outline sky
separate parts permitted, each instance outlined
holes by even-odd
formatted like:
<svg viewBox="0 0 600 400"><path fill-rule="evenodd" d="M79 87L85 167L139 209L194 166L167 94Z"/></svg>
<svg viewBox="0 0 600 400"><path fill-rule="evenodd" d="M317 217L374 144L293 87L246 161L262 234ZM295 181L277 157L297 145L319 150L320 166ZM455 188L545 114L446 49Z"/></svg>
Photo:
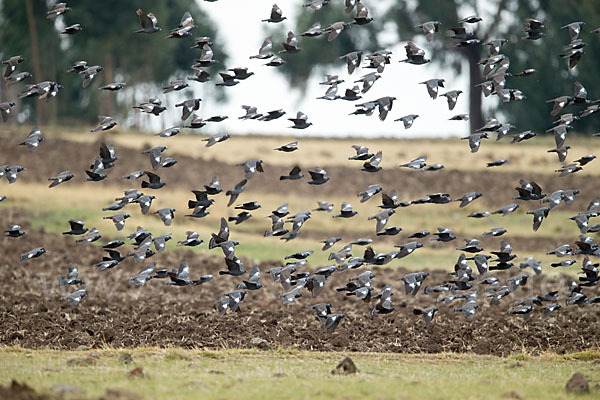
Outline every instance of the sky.
<svg viewBox="0 0 600 400"><path fill-rule="evenodd" d="M425 86L418 83L433 78L442 78L446 80L446 88L439 91L459 89L466 93L468 82L466 76L457 76L453 70L440 68L439 64L434 63L418 66L398 62L405 57L404 46L407 42L398 40L395 32L382 32L387 42L398 44L386 49L392 51L392 63L386 66L381 78L358 102L316 100L324 94L327 86L317 84L324 77L312 76L305 94L291 88L284 77L273 67L264 66L265 60L249 59L251 55L257 54L262 43L268 35L266 23L260 21L270 15L273 0L220 0L212 3L198 0L198 4L215 21L230 58L226 67L248 67L255 75L235 86L226 88L228 97L226 102L213 101L204 97L199 115L205 118L216 114L229 115L228 119L223 122L206 127L201 130L208 133L225 131L231 134L259 133L264 134L280 134L292 136L363 137L396 137L401 138L462 136L468 134L468 122L447 120L452 116L461 113L468 113L468 97L462 94L455 109L449 112L445 96L432 101L427 92ZM349 115L355 108L354 104L377 99L384 96L393 96L397 98L386 121L380 121L376 113L371 117ZM283 118L268 122L241 120L237 118L244 114L241 105L252 105L257 107L259 113L282 108L287 113ZM354 85L353 81L374 70L359 68L352 75L348 75L344 61L340 60L339 64L327 70L328 74L337 74L346 81L339 86L338 94L343 94L345 89ZM286 32L292 28L298 0L280 0L278 4L288 19L282 22ZM285 118L295 117L297 110L306 113L313 125L305 130L290 129L291 122ZM405 130L401 122L393 121L408 114L419 114L411 129ZM389 1L379 1L375 7L368 4L370 15L375 19ZM429 58L435 58L427 48L427 43L423 37L422 41L416 40L417 45L425 49ZM298 36L300 48L304 40L322 40L325 51L327 43L323 38L305 38ZM278 51L283 38L273 37L274 51ZM213 77L213 84L221 80L217 77ZM315 14L315 22L318 18L318 10ZM378 49L363 49L369 51Z"/></svg>

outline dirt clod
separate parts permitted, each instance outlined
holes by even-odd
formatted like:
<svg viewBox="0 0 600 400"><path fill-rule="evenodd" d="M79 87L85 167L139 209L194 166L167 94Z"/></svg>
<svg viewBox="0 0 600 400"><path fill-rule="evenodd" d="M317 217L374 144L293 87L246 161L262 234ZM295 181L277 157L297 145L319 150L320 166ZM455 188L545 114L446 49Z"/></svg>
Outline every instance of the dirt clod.
<svg viewBox="0 0 600 400"><path fill-rule="evenodd" d="M580 372L576 372L569 380L566 385L567 392L576 393L588 393L590 390L588 381L586 377Z"/></svg>
<svg viewBox="0 0 600 400"><path fill-rule="evenodd" d="M358 370L355 364L351 358L347 356L342 359L342 360L331 372L333 373L331 374L336 374L343 375L354 374L358 372Z"/></svg>
<svg viewBox="0 0 600 400"><path fill-rule="evenodd" d="M143 378L145 377L145 373L144 372L143 367L137 367L131 370L127 373L127 377L131 379L139 378Z"/></svg>

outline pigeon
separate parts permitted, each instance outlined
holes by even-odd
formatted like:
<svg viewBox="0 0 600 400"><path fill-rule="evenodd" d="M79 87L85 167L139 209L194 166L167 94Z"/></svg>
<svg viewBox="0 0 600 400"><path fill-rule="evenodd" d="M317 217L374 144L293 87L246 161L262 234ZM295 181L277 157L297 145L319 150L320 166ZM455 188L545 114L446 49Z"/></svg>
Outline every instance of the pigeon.
<svg viewBox="0 0 600 400"><path fill-rule="evenodd" d="M199 110L201 99L199 98L195 98L193 99L189 99L179 103L174 106L177 107L182 107L182 115L181 120L183 121L187 119L192 115L193 111L195 111Z"/></svg>
<svg viewBox="0 0 600 400"><path fill-rule="evenodd" d="M206 141L206 147L210 147L216 144L224 141L232 137L228 134L224 133L220 133L212 136L206 139L202 139L202 141Z"/></svg>
<svg viewBox="0 0 600 400"><path fill-rule="evenodd" d="M429 21L427 22L426 22L416 26L416 28L418 28L422 30L425 35L426 39L428 42L432 41L435 33L439 32L439 27L442 23L438 21Z"/></svg>
<svg viewBox="0 0 600 400"><path fill-rule="evenodd" d="M536 136L537 134L529 130L528 130L512 136L512 139L511 144L518 143L532 138Z"/></svg>
<svg viewBox="0 0 600 400"><path fill-rule="evenodd" d="M104 69L102 66L93 66L85 69L79 72L79 75L83 75L84 79L82 83L82 87L85 88L89 86L89 85L96 75Z"/></svg>
<svg viewBox="0 0 600 400"><path fill-rule="evenodd" d="M431 240L446 242L451 241L456 239L456 236L452 234L451 230L447 228L438 227L438 232L436 232L432 233L438 237Z"/></svg>
<svg viewBox="0 0 600 400"><path fill-rule="evenodd" d="M2 64L6 64L6 68L4 73L4 77L5 79L10 77L15 70L16 72L16 66L21 63L25 61L25 57L24 57L20 55L16 56L12 56L7 60L2 61Z"/></svg>
<svg viewBox="0 0 600 400"><path fill-rule="evenodd" d="M161 30L162 29L156 26L158 22L157 18L151 13L145 14L140 8L136 12L139 17L140 23L142 28L134 32L137 33L153 33Z"/></svg>
<svg viewBox="0 0 600 400"><path fill-rule="evenodd" d="M369 153L369 151L367 147L359 145L352 145L352 148L356 151L356 155L348 158L350 160L357 160L364 161L369 159L373 157L374 155L373 153Z"/></svg>
<svg viewBox="0 0 600 400"><path fill-rule="evenodd" d="M290 128L299 129L303 129L307 128L312 125L312 122L308 122L308 116L302 112L298 111L296 118L287 118L295 124Z"/></svg>
<svg viewBox="0 0 600 400"><path fill-rule="evenodd" d="M152 274L154 273L156 265L156 263L151 263L143 268L138 274L134 276L129 278L129 281L132 281L135 285L140 286L144 286L147 281L153 278Z"/></svg>
<svg viewBox="0 0 600 400"><path fill-rule="evenodd" d="M103 131L109 130L119 124L115 121L114 121L112 117L108 116L98 116L99 122L99 126L90 131L92 132Z"/></svg>
<svg viewBox="0 0 600 400"><path fill-rule="evenodd" d="M384 209L376 214L376 215L368 217L368 220L372 220L375 219L376 221L376 233L378 233L384 229L391 216L395 213L395 209Z"/></svg>
<svg viewBox="0 0 600 400"><path fill-rule="evenodd" d="M272 57L275 55L271 52L273 47L271 38L270 37L265 39L259 50L259 54L248 57L251 59L255 58L258 59L267 59Z"/></svg>
<svg viewBox="0 0 600 400"><path fill-rule="evenodd" d="M233 312L240 312L239 305L244 298L248 291L242 290L235 290L224 294L226 297L216 302L216 306L218 313L222 316L226 315L227 311L230 310Z"/></svg>
<svg viewBox="0 0 600 400"><path fill-rule="evenodd" d="M282 42L281 44L284 49L280 51L278 53L294 54L299 52L303 49L298 46L298 42L297 38L293 32L289 31L287 34L287 37L286 42Z"/></svg>
<svg viewBox="0 0 600 400"><path fill-rule="evenodd" d="M425 52L413 43L409 41L404 47L405 47L407 58L403 60L400 60L400 62L404 62L416 65L420 65L425 64L430 62L431 60L425 58Z"/></svg>
<svg viewBox="0 0 600 400"><path fill-rule="evenodd" d="M34 258L40 257L42 255L46 253L46 252L45 248L41 247L39 248L35 248L28 252L21 254L20 259L21 262L24 262Z"/></svg>
<svg viewBox="0 0 600 400"><path fill-rule="evenodd" d="M119 212L110 216L104 216L103 219L111 219L115 225L116 229L120 231L124 228L125 224L125 220L130 217L130 215L123 212Z"/></svg>
<svg viewBox="0 0 600 400"><path fill-rule="evenodd" d="M6 237L17 238L22 236L26 234L25 232L21 230L21 226L19 225L8 225L8 229L5 232L4 236Z"/></svg>
<svg viewBox="0 0 600 400"><path fill-rule="evenodd" d="M200 245L203 241L203 240L199 238L199 234L197 232L191 231L187 231L186 234L186 239L182 241L178 241L177 246L188 246L192 247Z"/></svg>
<svg viewBox="0 0 600 400"><path fill-rule="evenodd" d="M463 93L461 90L453 90L448 92L447 92L440 95L446 97L448 105L449 110L453 110L455 108L459 95Z"/></svg>
<svg viewBox="0 0 600 400"><path fill-rule="evenodd" d="M75 24L65 28L61 33L61 34L65 34L72 35L77 33L83 30L82 26L79 24Z"/></svg>
<svg viewBox="0 0 600 400"><path fill-rule="evenodd" d="M161 219L165 225L166 226L171 226L173 218L174 218L174 213L176 210L172 208L162 208L158 210L153 212L153 214L158 214Z"/></svg>
<svg viewBox="0 0 600 400"><path fill-rule="evenodd" d="M352 217L358 213L358 212L354 211L352 208L351 204L344 202L341 205L340 213L332 216L332 218L348 218Z"/></svg>
<svg viewBox="0 0 600 400"><path fill-rule="evenodd" d="M509 161L506 159L501 159L497 160L490 162L487 163L487 167L495 167L504 165L508 163Z"/></svg>
<svg viewBox="0 0 600 400"><path fill-rule="evenodd" d="M489 231L483 233L482 236L485 237L495 237L500 236L506 233L508 231L504 228L500 227L496 228L494 228Z"/></svg>
<svg viewBox="0 0 600 400"><path fill-rule="evenodd" d="M85 288L81 288L71 293L66 296L59 298L64 301L68 301L71 306L75 306L79 305L83 297L87 296L86 290Z"/></svg>
<svg viewBox="0 0 600 400"><path fill-rule="evenodd" d="M274 149L275 150L283 152L292 152L298 150L298 141L293 141L295 142L292 142Z"/></svg>
<svg viewBox="0 0 600 400"><path fill-rule="evenodd" d="M233 72L234 76L234 79L239 80L244 80L248 78L253 75L254 75L254 72L250 72L249 73L248 68L237 67L235 68L230 68L227 70Z"/></svg>
<svg viewBox="0 0 600 400"><path fill-rule="evenodd" d="M362 59L362 51L353 51L355 52L348 53L338 58L345 60L347 65L348 74L352 74L357 67L359 67ZM372 80L371 76L368 80ZM378 78L374 78L373 83L376 79ZM369 86L372 86L372 82ZM365 91L362 92L365 93Z"/></svg>
<svg viewBox="0 0 600 400"><path fill-rule="evenodd" d="M469 192L464 194L460 197L456 199L453 200L456 201L461 201L460 208L462 208L466 206L472 202L473 201L481 197L483 193L475 192Z"/></svg>
<svg viewBox="0 0 600 400"><path fill-rule="evenodd" d="M331 313L333 314L328 314L325 321L325 329L330 333L332 333L338 326L340 322L345 316L345 314L335 314Z"/></svg>
<svg viewBox="0 0 600 400"><path fill-rule="evenodd" d="M481 132L479 133L473 133L466 137L460 138L463 140L469 140L469 145L471 152L471 153L475 153L479 150L481 142L481 139L485 139L489 138L489 136L487 132Z"/></svg>
<svg viewBox="0 0 600 400"><path fill-rule="evenodd" d="M277 109L279 110L272 110L261 116L259 116L258 120L263 121L271 121L277 119L286 114L286 112L281 109ZM293 151L295 151L291 149L294 148L293 143L297 143L298 142L293 142L288 145L282 146L274 150L278 150L288 152ZM285 150L279 150L283 148L287 149ZM286 146L290 146L291 147L286 147Z"/></svg>
<svg viewBox="0 0 600 400"><path fill-rule="evenodd" d="M444 79L433 78L423 82L420 82L420 84L425 84L429 95L432 99L436 99L438 95L438 91L439 87L444 87L445 81Z"/></svg>
<svg viewBox="0 0 600 400"><path fill-rule="evenodd" d="M385 120L389 111L391 111L393 105L393 101L397 98L389 96L384 97L380 98L377 100L379 111L379 118L382 122L383 121Z"/></svg>
<svg viewBox="0 0 600 400"><path fill-rule="evenodd" d="M323 33L329 33L327 41L330 42L337 38L340 33L347 29L351 27L351 24L341 21L340 22L336 22L332 24L328 27L322 30Z"/></svg>
<svg viewBox="0 0 600 400"><path fill-rule="evenodd" d="M374 185L370 185L363 191L358 193L357 196L361 198L360 202L363 203L367 201L377 194L378 193L382 191L381 185L377 184L372 184Z"/></svg>
<svg viewBox="0 0 600 400"><path fill-rule="evenodd" d="M247 181L248 180L244 179L235 185L234 189L230 190L229 189L226 193L227 196L231 196L228 202L227 207L231 206L237 199L239 195L240 194L245 190L244 186L246 185Z"/></svg>
<svg viewBox="0 0 600 400"><path fill-rule="evenodd" d="M466 121L468 121L470 118L471 117L467 114L459 114L450 118L449 120Z"/></svg>
<svg viewBox="0 0 600 400"><path fill-rule="evenodd" d="M11 102L2 102L4 103L0 103L0 113L3 122L7 122L9 116L11 112L11 108L15 107L17 103Z"/></svg>
<svg viewBox="0 0 600 400"><path fill-rule="evenodd" d="M304 175L300 173L301 171L300 167L296 166L294 166L287 176L286 175L280 176L280 180L296 180L300 179L304 177Z"/></svg>
<svg viewBox="0 0 600 400"><path fill-rule="evenodd" d="M281 22L287 18L283 16L281 9L275 4L273 4L271 11L270 17L267 19L263 19L262 22L278 23Z"/></svg>
<svg viewBox="0 0 600 400"><path fill-rule="evenodd" d="M79 273L78 269L74 266L69 264L68 269L68 273L66 278L64 277L60 277L59 280L59 285L60 287L64 287L70 285L75 285L84 284L83 280L79 279Z"/></svg>
<svg viewBox="0 0 600 400"><path fill-rule="evenodd" d="M412 160L408 163L400 165L400 167L404 167L412 169L421 169L425 167L426 165L427 156L424 155Z"/></svg>
<svg viewBox="0 0 600 400"><path fill-rule="evenodd" d="M379 171L383 168L379 165L382 160L382 151L379 151L378 153L373 156L370 160L366 161L361 169L361 171L370 172L375 172Z"/></svg>
<svg viewBox="0 0 600 400"><path fill-rule="evenodd" d="M218 83L215 85L218 86L228 87L238 85L239 81L235 79L235 75L223 72L219 72L219 74L224 82Z"/></svg>
<svg viewBox="0 0 600 400"><path fill-rule="evenodd" d="M76 240L76 243L81 244L85 244L94 242L102 238L102 237L99 233L98 229L94 228L92 228L87 234L80 238Z"/></svg>
<svg viewBox="0 0 600 400"><path fill-rule="evenodd" d="M85 223L82 221L73 219L68 221L70 226L70 230L62 233L64 234L62 235L82 235L89 231L89 229L84 227Z"/></svg>
<svg viewBox="0 0 600 400"><path fill-rule="evenodd" d="M520 187L516 187L515 190L518 190L519 196L513 199L528 200L540 200L548 195L542 192L541 188L538 184L533 181L529 182L521 179L520 182Z"/></svg>
<svg viewBox="0 0 600 400"><path fill-rule="evenodd" d="M161 113L166 110L166 107L162 106L162 102L161 100L152 98L145 102L137 106L132 107L134 108L139 109L143 112L157 116Z"/></svg>
<svg viewBox="0 0 600 400"><path fill-rule="evenodd" d="M261 160L248 160L247 162L241 163L236 164L236 166L242 166L244 167L245 177L248 181L249 180L254 176L257 171L260 172L264 172L264 170L262 166L263 161Z"/></svg>
<svg viewBox="0 0 600 400"><path fill-rule="evenodd" d="M418 309L414 308L413 313L416 315L422 315L425 321L427 327L428 326L429 326L435 315L435 314L439 309L435 307L431 307L433 308Z"/></svg>
<svg viewBox="0 0 600 400"><path fill-rule="evenodd" d="M307 37L316 37L322 35L323 33L320 22L314 22L309 29L304 32L300 34L300 36Z"/></svg>
<svg viewBox="0 0 600 400"><path fill-rule="evenodd" d="M303 7L310 7L312 10L317 11L321 9L324 6L329 3L330 0L311 0L308 2L303 4ZM326 313L329 314L329 312Z"/></svg>
<svg viewBox="0 0 600 400"><path fill-rule="evenodd" d="M186 11L177 27L171 31L170 35L166 37L167 39L172 38L182 38L187 36L191 36L191 30L196 27L194 20L190 13Z"/></svg>
<svg viewBox="0 0 600 400"><path fill-rule="evenodd" d="M67 3L63 2L64 3L58 3L54 4L53 9L49 11L47 11L47 19L53 19L57 17L70 11L71 11L71 7L67 7Z"/></svg>
<svg viewBox="0 0 600 400"><path fill-rule="evenodd" d="M67 72L76 72L78 73L86 69L88 64L87 61L82 61L84 60L80 61L77 61L72 67L67 70Z"/></svg>
<svg viewBox="0 0 600 400"><path fill-rule="evenodd" d="M479 246L479 240L475 239L464 239L465 243L463 247L455 249L458 250L463 251L471 253L477 253L483 251L483 250L484 249Z"/></svg>
<svg viewBox="0 0 600 400"><path fill-rule="evenodd" d="M415 272L407 274L399 279L403 281L405 286L405 291L406 295L415 296L419 290L423 282L429 274L428 272Z"/></svg>
<svg viewBox="0 0 600 400"><path fill-rule="evenodd" d="M163 283L166 285L183 286L192 285L199 285L207 282L213 279L212 275L206 275L202 276L198 279L194 280L190 280L189 277L190 267L186 260L182 260L178 269L178 270L173 269L171 272L168 272L168 276L171 281Z"/></svg>
<svg viewBox="0 0 600 400"><path fill-rule="evenodd" d="M142 181L141 187L144 188L159 189L165 186L166 184L167 183L163 182L159 176L153 173L148 171L144 171L144 174L148 177L148 181Z"/></svg>
<svg viewBox="0 0 600 400"><path fill-rule="evenodd" d="M414 120L419 117L419 115L413 114L409 114L409 115L399 118L393 121L402 121L405 129L410 129L408 128L412 127Z"/></svg>
<svg viewBox="0 0 600 400"><path fill-rule="evenodd" d="M547 207L543 207L536 210L530 211L529 210L526 214L534 215L533 216L533 230L536 231L538 230L542 223L544 218L547 217L550 210L551 209Z"/></svg>
<svg viewBox="0 0 600 400"><path fill-rule="evenodd" d="M312 170L308 171L311 177L311 180L307 182L307 183L315 185L320 185L325 183L330 180L330 178L325 170L319 167L316 167Z"/></svg>
<svg viewBox="0 0 600 400"><path fill-rule="evenodd" d="M543 22L535 19L529 18L525 18L525 28L521 31L525 33L525 34L521 39L533 40L537 40L544 36L545 26Z"/></svg>
<svg viewBox="0 0 600 400"><path fill-rule="evenodd" d="M9 76L5 78L7 86L10 86L29 78L33 75L29 72L21 72L14 75Z"/></svg>
<svg viewBox="0 0 600 400"><path fill-rule="evenodd" d="M74 176L70 171L64 171L60 173L55 177L51 177L47 179L52 182L49 186L50 188L55 187L60 184L67 181L71 180Z"/></svg>
<svg viewBox="0 0 600 400"><path fill-rule="evenodd" d="M330 203L329 203L326 201L319 201L317 202L318 206L317 208L313 209L313 211L323 211L330 212L333 210L334 204Z"/></svg>
<svg viewBox="0 0 600 400"><path fill-rule="evenodd" d="M116 82L115 83L111 83L100 87L97 89L101 90L116 91L120 90L126 86L126 83Z"/></svg>
<svg viewBox="0 0 600 400"><path fill-rule="evenodd" d="M209 67L219 62L213 59L214 53L212 49L208 43L204 43L202 47L201 55L199 59L194 60L195 64L192 65L192 69L201 70L199 69ZM210 80L210 75L201 79L198 75L198 72L196 72L197 79L192 79L202 81Z"/></svg>
<svg viewBox="0 0 600 400"><path fill-rule="evenodd" d="M164 137L166 138L174 136L180 133L180 127L172 127L164 130L157 134L154 135L157 136Z"/></svg>
<svg viewBox="0 0 600 400"><path fill-rule="evenodd" d="M374 84L381 76L375 72L373 72L363 76L359 79L353 82L356 83L362 83L362 87L361 91L363 94L369 91Z"/></svg>
<svg viewBox="0 0 600 400"><path fill-rule="evenodd" d="M256 201L250 201L252 202L247 202L240 205L238 205L234 207L235 209L250 210L255 210L261 207Z"/></svg>

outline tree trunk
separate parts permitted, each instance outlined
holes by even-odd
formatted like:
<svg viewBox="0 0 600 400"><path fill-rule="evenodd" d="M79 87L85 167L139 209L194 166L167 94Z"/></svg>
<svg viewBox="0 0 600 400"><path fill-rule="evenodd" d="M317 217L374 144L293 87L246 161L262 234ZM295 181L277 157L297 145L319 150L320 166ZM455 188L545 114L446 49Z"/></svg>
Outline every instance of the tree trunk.
<svg viewBox="0 0 600 400"><path fill-rule="evenodd" d="M484 118L482 110L482 93L481 88L476 86L478 84L482 82L482 78L480 68L478 63L480 59L481 49L481 45L474 45L466 48L465 52L469 65L469 102L470 124L470 131L472 134L476 130L484 125Z"/></svg>
<svg viewBox="0 0 600 400"><path fill-rule="evenodd" d="M42 76L40 58L40 54L38 37L36 24L33 7L31 0L26 0L26 9L29 33L32 49L32 58L34 79L38 83L42 81ZM43 111L39 104L36 104L36 123L39 124L43 121Z"/></svg>

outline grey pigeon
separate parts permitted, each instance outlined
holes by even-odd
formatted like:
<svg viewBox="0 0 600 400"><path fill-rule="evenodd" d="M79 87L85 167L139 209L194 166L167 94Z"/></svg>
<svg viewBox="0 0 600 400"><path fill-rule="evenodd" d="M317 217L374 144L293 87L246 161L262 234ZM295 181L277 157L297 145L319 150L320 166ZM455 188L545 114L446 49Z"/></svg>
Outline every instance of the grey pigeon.
<svg viewBox="0 0 600 400"><path fill-rule="evenodd" d="M162 29L156 26L158 22L156 17L151 13L145 14L140 8L135 12L138 14L140 22L142 28L134 32L137 33L153 33L161 30Z"/></svg>
<svg viewBox="0 0 600 400"><path fill-rule="evenodd" d="M71 10L71 8L67 7L67 3L66 2L62 2L60 3L55 3L52 10L48 11L47 12L47 19L53 19L59 16L60 15L64 14Z"/></svg>
<svg viewBox="0 0 600 400"><path fill-rule="evenodd" d="M162 208L158 210L153 212L153 214L158 214L161 219L165 225L166 226L171 226L173 218L174 218L174 213L176 210L172 208Z"/></svg>
<svg viewBox="0 0 600 400"><path fill-rule="evenodd" d="M81 288L67 295L68 296L61 297L61 300L66 301L68 301L71 306L75 306L79 305L83 297L87 296L86 290L85 288Z"/></svg>
<svg viewBox="0 0 600 400"><path fill-rule="evenodd" d="M21 254L20 259L21 262L24 262L34 258L40 257L42 255L46 253L46 252L45 248L41 247L39 248L35 248L28 252Z"/></svg>
<svg viewBox="0 0 600 400"><path fill-rule="evenodd" d="M232 137L228 134L224 133L220 133L212 136L206 139L202 139L202 141L206 141L206 147L210 147L216 144L224 141Z"/></svg>
<svg viewBox="0 0 600 400"><path fill-rule="evenodd" d="M167 184L166 183L162 181L160 177L156 174L148 171L144 171L144 174L148 177L148 181L142 181L141 187L144 188L159 189L165 186Z"/></svg>
<svg viewBox="0 0 600 400"><path fill-rule="evenodd" d="M70 171L64 171L60 173L55 177L51 177L47 179L52 182L49 186L50 188L55 187L60 184L67 181L71 180L74 176Z"/></svg>
<svg viewBox="0 0 600 400"><path fill-rule="evenodd" d="M319 167L316 167L312 170L308 171L311 177L311 180L306 183L317 185L323 184L330 180L330 178L325 170Z"/></svg>
<svg viewBox="0 0 600 400"><path fill-rule="evenodd" d="M283 16L281 9L276 5L278 4L273 4L271 11L270 17L267 19L263 19L262 22L278 23L281 22L287 18Z"/></svg>

